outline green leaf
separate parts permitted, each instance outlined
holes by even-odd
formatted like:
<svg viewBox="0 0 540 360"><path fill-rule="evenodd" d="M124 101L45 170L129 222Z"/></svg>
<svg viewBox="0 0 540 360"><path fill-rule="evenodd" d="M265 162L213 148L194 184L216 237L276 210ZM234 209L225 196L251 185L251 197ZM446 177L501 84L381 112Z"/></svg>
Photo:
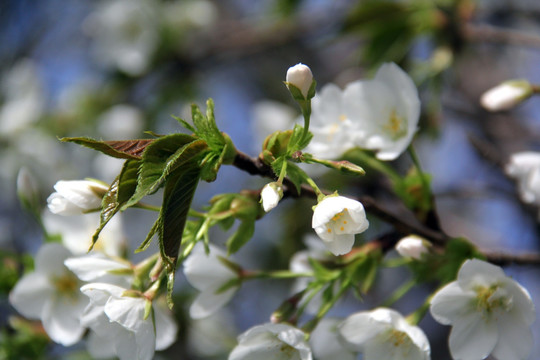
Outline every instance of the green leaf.
<svg viewBox="0 0 540 360"><path fill-rule="evenodd" d="M172 117L176 120L185 128L190 131L194 133L196 132L196 129L190 124L184 120L179 117L177 117L173 115Z"/></svg>
<svg viewBox="0 0 540 360"><path fill-rule="evenodd" d="M122 209L132 206L139 202L143 197L158 190L160 186L164 183L171 172L197 157L202 155L207 149L206 143L202 140L195 140L192 136L184 134L171 134L158 139L145 151L139 171L136 191Z"/></svg>
<svg viewBox="0 0 540 360"><path fill-rule="evenodd" d="M292 181L295 186L297 193L300 194L301 190L301 185L306 182L307 184L306 179L308 175L302 169L296 165L292 163L289 163L287 167L287 177Z"/></svg>
<svg viewBox="0 0 540 360"><path fill-rule="evenodd" d="M159 217L154 223L152 227L147 235L145 239L135 251L135 253L141 252L146 250L150 244L160 225Z"/></svg>
<svg viewBox="0 0 540 360"><path fill-rule="evenodd" d="M325 267L319 262L313 258L309 258L308 260L314 272L314 276L317 282L321 282L326 283L332 281L336 279L340 276L340 270L330 270Z"/></svg>
<svg viewBox="0 0 540 360"><path fill-rule="evenodd" d="M314 135L309 132L305 138L303 138L304 131L304 127L297 124L294 127L290 140L287 146L288 153L291 155L295 152L304 149L308 145Z"/></svg>
<svg viewBox="0 0 540 360"><path fill-rule="evenodd" d="M135 191L137 183L137 171L140 164L140 160L127 160L124 164L122 169L119 175L111 185L102 200L102 204L100 216L100 222L99 226L92 237L92 243L90 249L91 250L97 241L100 233L105 226L120 209L127 200L132 196Z"/></svg>
<svg viewBox="0 0 540 360"><path fill-rule="evenodd" d="M101 152L112 157L126 159L134 159L136 160L141 159L142 155L146 148L156 140L154 139L137 139L131 140L109 141L101 141L85 137L66 137L59 139L64 142L72 142Z"/></svg>
<svg viewBox="0 0 540 360"><path fill-rule="evenodd" d="M163 198L163 202L159 218L158 232L160 252L168 273L174 272L185 225L193 196L197 187L200 175L200 169L195 161L186 164L173 172L166 183Z"/></svg>
<svg viewBox="0 0 540 360"><path fill-rule="evenodd" d="M226 243L228 252L228 255L232 254L236 252L244 245L250 240L254 233L255 229L255 218L248 220L248 219L241 221L239 226L236 232L228 239Z"/></svg>

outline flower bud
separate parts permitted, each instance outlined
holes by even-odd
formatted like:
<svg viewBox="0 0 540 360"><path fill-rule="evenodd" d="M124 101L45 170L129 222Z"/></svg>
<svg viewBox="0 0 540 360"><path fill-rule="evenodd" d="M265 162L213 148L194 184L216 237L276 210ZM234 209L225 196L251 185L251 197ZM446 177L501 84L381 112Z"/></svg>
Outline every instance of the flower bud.
<svg viewBox="0 0 540 360"><path fill-rule="evenodd" d="M108 189L108 187L96 181L84 180L76 180L72 181L58 181L54 186L55 192L51 194L47 200L49 210L53 213L61 215L77 215L89 211L98 210L101 206L101 202Z"/></svg>
<svg viewBox="0 0 540 360"><path fill-rule="evenodd" d="M291 89L291 85L298 89L302 94L304 99L307 99L311 87L313 82L313 76L311 71L309 67L300 63L289 68L286 75L286 82L287 86L295 98L294 90Z"/></svg>
<svg viewBox="0 0 540 360"><path fill-rule="evenodd" d="M423 254L429 252L428 247L431 245L428 241L416 235L410 235L403 238L396 244L396 250L401 256L406 257L412 258L416 260L420 260Z"/></svg>
<svg viewBox="0 0 540 360"><path fill-rule="evenodd" d="M508 110L518 105L533 94L533 87L527 80L512 80L511 81L507 81L489 90L482 95L480 101L481 105L488 111L495 111Z"/></svg>
<svg viewBox="0 0 540 360"><path fill-rule="evenodd" d="M275 182L265 184L261 192L261 201L265 212L268 212L275 207L276 207L280 200L283 196L283 191L281 186Z"/></svg>
<svg viewBox="0 0 540 360"><path fill-rule="evenodd" d="M30 211L39 212L39 191L35 179L26 167L22 167L19 171L16 184L17 186L17 194L22 204L26 209Z"/></svg>

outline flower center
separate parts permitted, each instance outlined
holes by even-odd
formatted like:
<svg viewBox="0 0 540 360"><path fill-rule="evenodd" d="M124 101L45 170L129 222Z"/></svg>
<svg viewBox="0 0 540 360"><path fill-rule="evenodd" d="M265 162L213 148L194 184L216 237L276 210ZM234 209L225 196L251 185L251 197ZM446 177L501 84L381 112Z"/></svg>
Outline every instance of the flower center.
<svg viewBox="0 0 540 360"><path fill-rule="evenodd" d="M407 133L407 119L398 115L394 107L391 112L387 123L383 127L385 131L389 134L392 140L396 140L406 135Z"/></svg>
<svg viewBox="0 0 540 360"><path fill-rule="evenodd" d="M344 208L342 211L334 215L328 223L327 226L327 232L331 234L334 230L338 232L342 232L345 231L346 226L348 223L348 219L347 221L348 215L348 209Z"/></svg>
<svg viewBox="0 0 540 360"><path fill-rule="evenodd" d="M60 295L73 298L76 298L79 291L80 284L76 276L70 273L67 273L63 275L52 279L52 284L53 282L55 288Z"/></svg>
<svg viewBox="0 0 540 360"><path fill-rule="evenodd" d="M392 329L390 337L390 342L396 347L401 347L407 344L408 345L410 341L408 335L404 332L394 329Z"/></svg>
<svg viewBox="0 0 540 360"><path fill-rule="evenodd" d="M512 307L512 299L506 291L498 285L496 284L489 287L479 286L475 289L476 294L475 302L475 306L477 310L482 312L488 315L492 313L497 309L501 309L505 311L509 311Z"/></svg>

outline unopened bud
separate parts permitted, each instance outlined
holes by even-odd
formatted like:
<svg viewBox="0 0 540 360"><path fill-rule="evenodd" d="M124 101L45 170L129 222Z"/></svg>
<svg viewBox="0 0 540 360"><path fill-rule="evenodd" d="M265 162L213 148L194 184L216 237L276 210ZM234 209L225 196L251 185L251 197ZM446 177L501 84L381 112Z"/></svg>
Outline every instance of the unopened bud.
<svg viewBox="0 0 540 360"><path fill-rule="evenodd" d="M406 257L412 258L416 260L420 260L423 254L429 252L428 248L432 245L428 241L416 235L410 235L403 238L396 244L396 250L401 256Z"/></svg>
<svg viewBox="0 0 540 360"><path fill-rule="evenodd" d="M487 110L492 111L508 110L518 105L533 94L533 87L527 80L512 80L511 81L507 81L489 90L482 95L480 101L481 105Z"/></svg>
<svg viewBox="0 0 540 360"><path fill-rule="evenodd" d="M27 210L32 211L39 212L39 191L35 179L32 175L27 169L23 167L19 171L17 178L17 194L22 204Z"/></svg>
<svg viewBox="0 0 540 360"><path fill-rule="evenodd" d="M305 100L310 98L310 92L313 82L313 75L310 68L303 64L299 63L299 64L289 68L286 75L286 84L293 96L297 100ZM300 91L301 97L296 94L297 91Z"/></svg>
<svg viewBox="0 0 540 360"><path fill-rule="evenodd" d="M264 211L268 212L275 207L276 207L279 202L283 196L283 191L281 186L277 182L273 182L265 185L261 192L261 200Z"/></svg>

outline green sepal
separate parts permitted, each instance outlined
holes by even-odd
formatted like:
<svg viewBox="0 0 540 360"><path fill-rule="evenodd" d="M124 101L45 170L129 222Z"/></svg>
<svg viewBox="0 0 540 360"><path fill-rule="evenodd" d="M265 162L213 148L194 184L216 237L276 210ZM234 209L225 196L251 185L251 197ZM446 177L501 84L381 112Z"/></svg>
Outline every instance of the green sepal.
<svg viewBox="0 0 540 360"><path fill-rule="evenodd" d="M146 300L145 303L144 310L144 314L143 319L145 320L149 319L148 318L152 313L153 308L152 305L152 301Z"/></svg>
<svg viewBox="0 0 540 360"><path fill-rule="evenodd" d="M304 149L310 142L313 136L309 131L307 136L304 137L304 127L296 124L293 129L291 137L287 146L287 153L290 155L295 152Z"/></svg>
<svg viewBox="0 0 540 360"><path fill-rule="evenodd" d="M150 244L152 240L158 229L160 223L159 219L155 221L145 239L139 246L135 251L135 253L138 253L146 250Z"/></svg>
<svg viewBox="0 0 540 360"><path fill-rule="evenodd" d="M295 85L292 83L285 81L284 82L291 94L294 100L298 102L302 102L306 101L306 97L302 94L301 90Z"/></svg>
<svg viewBox="0 0 540 360"><path fill-rule="evenodd" d="M188 162L200 156L206 152L207 146L203 140L197 140L192 136L184 134L171 134L158 139L151 145L147 149L143 155L142 161L139 172L136 191L126 204L123 205L122 210L123 210L138 203L144 196L154 193L167 179L171 173Z"/></svg>
<svg viewBox="0 0 540 360"><path fill-rule="evenodd" d="M96 150L112 157L126 159L133 159L137 160L141 159L143 153L147 147L155 141L155 139L136 139L130 140L108 141L101 141L86 137L65 137L60 139L62 142L71 142Z"/></svg>
<svg viewBox="0 0 540 360"><path fill-rule="evenodd" d="M267 150L275 158L288 154L288 150L290 139L293 134L293 130L287 130L285 131L277 131L271 134L267 137L263 143L263 147L262 150L264 154Z"/></svg>
<svg viewBox="0 0 540 360"><path fill-rule="evenodd" d="M309 258L308 261L313 270L316 281L326 283L337 279L340 275L340 270L332 270L325 267L319 262L313 258Z"/></svg>
<svg viewBox="0 0 540 360"><path fill-rule="evenodd" d="M93 248L99 237L100 232L133 194L135 191L137 184L137 171L141 161L139 160L126 160L120 173L110 186L102 201L99 226L96 230L92 237L92 242L89 251Z"/></svg>
<svg viewBox="0 0 540 360"><path fill-rule="evenodd" d="M306 179L307 179L308 175L306 174L304 170L303 170L295 164L289 162L287 166L287 176L295 186L295 188L298 194L302 193L301 192L301 187L303 183L307 183Z"/></svg>
<svg viewBox="0 0 540 360"><path fill-rule="evenodd" d="M234 234L230 236L226 243L228 255L230 255L236 252L244 245L250 240L254 233L255 229L255 218L241 221L239 226Z"/></svg>
<svg viewBox="0 0 540 360"><path fill-rule="evenodd" d="M180 118L181 117L177 117L173 115L171 116L176 120L185 128L190 131L194 133L196 132L196 129L190 124L186 121Z"/></svg>
<svg viewBox="0 0 540 360"><path fill-rule="evenodd" d="M215 294L219 294L223 293L228 290L232 288L240 287L242 282L240 278L233 278L226 282L220 287L215 291Z"/></svg>

